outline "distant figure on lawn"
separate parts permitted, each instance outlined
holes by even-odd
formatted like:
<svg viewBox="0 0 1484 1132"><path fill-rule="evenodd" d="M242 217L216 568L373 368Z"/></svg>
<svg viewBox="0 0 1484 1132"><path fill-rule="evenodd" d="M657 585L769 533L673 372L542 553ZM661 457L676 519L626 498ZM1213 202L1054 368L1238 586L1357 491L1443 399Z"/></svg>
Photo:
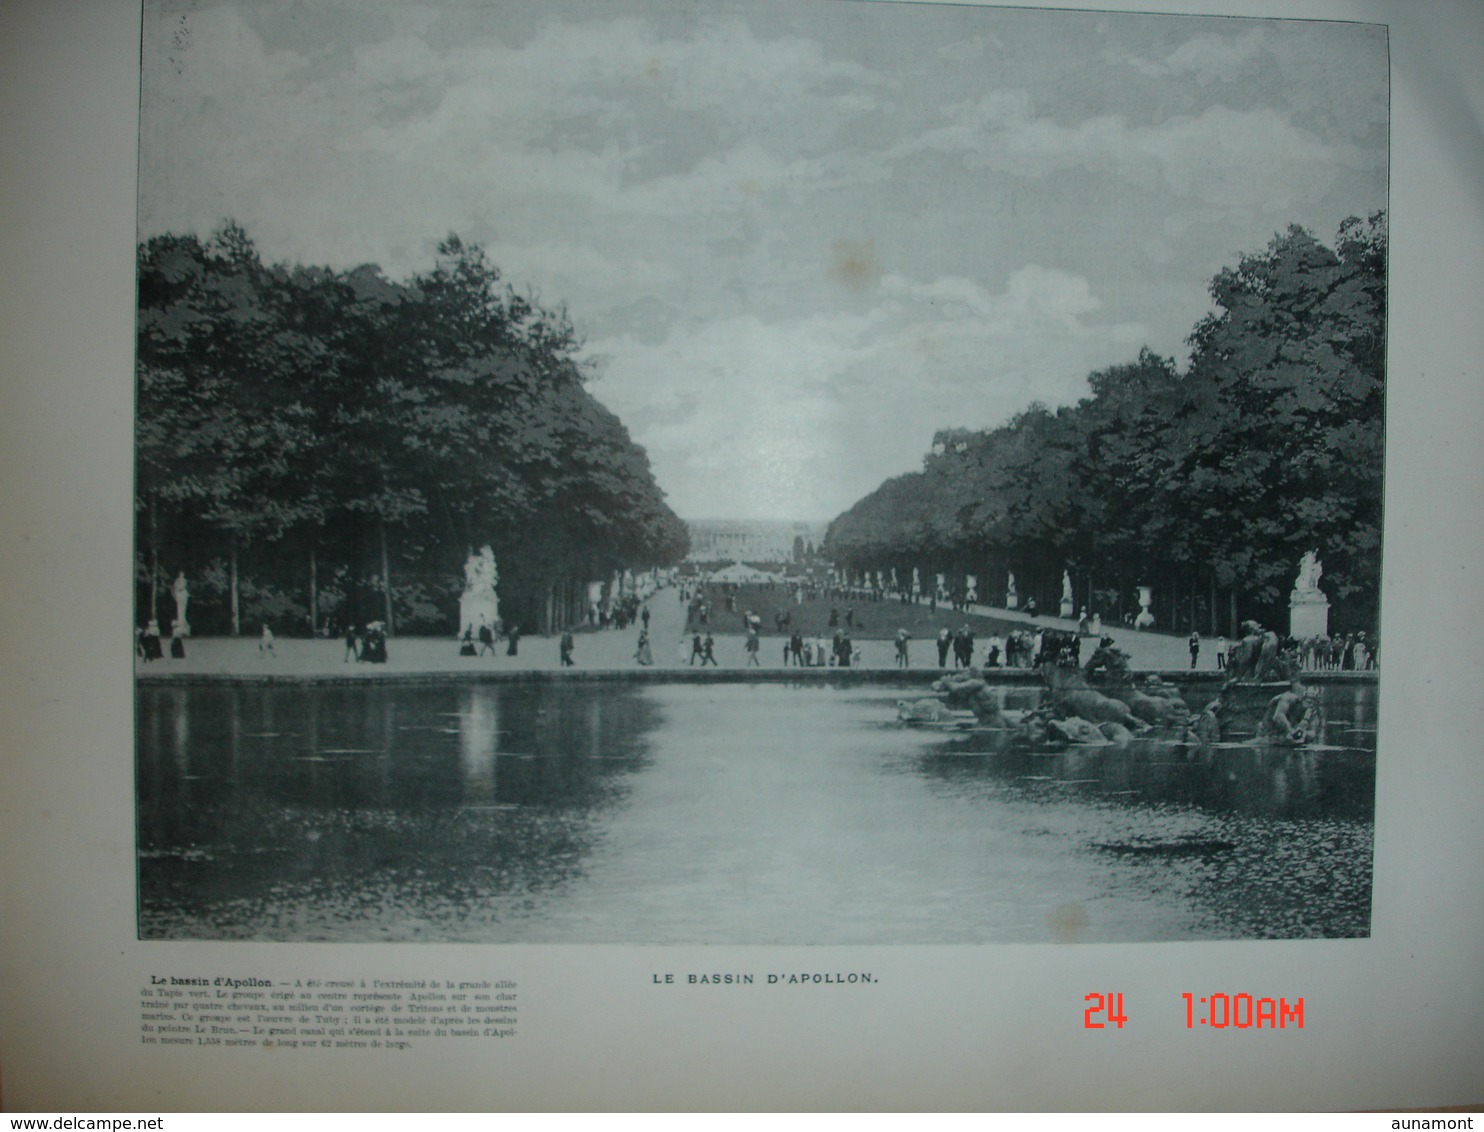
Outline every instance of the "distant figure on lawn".
<svg viewBox="0 0 1484 1132"><path fill-rule="evenodd" d="M969 668L972 663L972 656L975 645L975 637L967 621L953 637L953 648L955 655L955 668Z"/></svg>
<svg viewBox="0 0 1484 1132"><path fill-rule="evenodd" d="M268 655L277 656L274 641L274 636L267 623L263 623L258 647L261 655Z"/></svg>
<svg viewBox="0 0 1484 1132"><path fill-rule="evenodd" d="M848 633L838 632L836 639L836 647L837 667L846 668L851 666L853 651L853 644Z"/></svg>
<svg viewBox="0 0 1484 1132"><path fill-rule="evenodd" d="M385 623L380 621L372 621L366 627L366 631L359 660L366 662L383 664L387 662Z"/></svg>
<svg viewBox="0 0 1484 1132"><path fill-rule="evenodd" d="M142 638L143 659L147 661L162 659L163 655L159 626L156 620L151 619L146 626Z"/></svg>
<svg viewBox="0 0 1484 1132"><path fill-rule="evenodd" d="M575 641L570 629L562 633L559 644L560 662L562 667L574 667L573 653L575 646Z"/></svg>

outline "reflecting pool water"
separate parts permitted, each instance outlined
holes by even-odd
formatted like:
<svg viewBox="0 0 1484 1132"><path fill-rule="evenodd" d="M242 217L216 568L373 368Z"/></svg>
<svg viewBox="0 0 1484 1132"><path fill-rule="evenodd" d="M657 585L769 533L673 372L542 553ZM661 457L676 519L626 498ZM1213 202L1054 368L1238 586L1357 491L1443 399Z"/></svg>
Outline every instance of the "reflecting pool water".
<svg viewBox="0 0 1484 1132"><path fill-rule="evenodd" d="M1369 932L1375 753L1374 686L1325 688L1326 742L1300 750L1258 744L1239 734L1203 747L1172 736L1092 748L1026 747L1001 730L900 725L894 687L768 684L642 685L597 682L443 686L149 686L138 689L137 752L140 930L143 938L280 940L794 944L1103 941L1359 936ZM1006 707L1032 707L1037 691L1009 689Z"/></svg>

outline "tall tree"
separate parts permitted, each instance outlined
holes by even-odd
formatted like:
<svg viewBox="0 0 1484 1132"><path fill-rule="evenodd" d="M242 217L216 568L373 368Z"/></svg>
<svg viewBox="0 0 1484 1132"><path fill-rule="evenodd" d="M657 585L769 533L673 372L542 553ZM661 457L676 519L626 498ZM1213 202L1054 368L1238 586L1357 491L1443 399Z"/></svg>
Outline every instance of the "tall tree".
<svg viewBox="0 0 1484 1132"><path fill-rule="evenodd" d="M831 523L826 547L843 564L853 569L902 558L995 564L1017 571L1022 590L1050 600L1064 567L1121 595L1138 582L1155 582L1164 620L1194 624L1198 603L1215 619L1217 592L1273 624L1281 624L1284 600L1300 555L1317 547L1342 620L1368 624L1375 616L1379 582L1384 391L1386 227L1384 214L1342 224L1333 251L1296 226L1212 279L1213 311L1194 328L1189 372L1145 349L1135 361L1090 374L1088 398L1055 411L1033 404L1006 424L990 430L941 430L919 473L890 480Z"/></svg>

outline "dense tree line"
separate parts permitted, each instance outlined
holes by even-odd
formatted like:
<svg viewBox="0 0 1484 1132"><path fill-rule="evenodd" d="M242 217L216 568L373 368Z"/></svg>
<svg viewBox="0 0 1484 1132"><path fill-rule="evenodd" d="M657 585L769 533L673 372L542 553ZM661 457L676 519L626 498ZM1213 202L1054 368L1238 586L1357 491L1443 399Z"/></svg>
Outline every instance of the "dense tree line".
<svg viewBox="0 0 1484 1132"><path fill-rule="evenodd" d="M395 283L371 265L348 270L264 264L246 233L230 222L207 239L167 234L140 245L138 256L136 570L141 619L157 616L166 632L174 609L165 590L181 570L191 585L190 621L197 632L231 632L266 619L279 631L313 631L376 619L403 631L453 632L469 550L490 543L499 561L502 614L530 629L550 631L586 614L586 582L679 560L689 547L686 528L665 502L645 456L618 419L586 391L575 334L564 312L550 311L508 287L480 248L448 238L432 271Z"/></svg>
<svg viewBox="0 0 1484 1132"><path fill-rule="evenodd" d="M833 522L825 549L846 570L889 569L978 574L984 600L1002 601L1007 572L1014 571L1021 599L1034 595L1042 611L1057 607L1065 569L1073 580L1076 605L1111 619L1136 610L1135 586L1154 586L1156 619L1161 626L1231 634L1249 616L1286 630L1288 594L1302 553L1317 548L1324 568L1322 587L1332 602L1331 629L1374 629L1378 609L1382 522L1387 242L1385 214L1345 220L1331 249L1296 225L1210 282L1213 310L1193 328L1188 370L1145 349L1134 361L1090 374L1088 398L1054 411L1035 403L1000 428L939 431L921 472L893 478Z"/></svg>

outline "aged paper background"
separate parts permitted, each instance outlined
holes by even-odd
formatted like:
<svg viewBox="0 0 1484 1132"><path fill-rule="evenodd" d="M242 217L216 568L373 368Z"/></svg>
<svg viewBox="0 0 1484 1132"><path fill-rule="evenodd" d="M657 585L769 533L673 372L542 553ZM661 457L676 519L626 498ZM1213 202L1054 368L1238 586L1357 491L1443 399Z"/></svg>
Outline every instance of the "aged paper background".
<svg viewBox="0 0 1484 1132"><path fill-rule="evenodd" d="M1373 938L1359 941L1056 947L834 948L627 948L138 943L134 932L129 585L134 233L139 9L118 0L0 1L4 300L0 307L0 621L4 727L0 737L0 1065L7 1109L467 1108L1236 1109L1405 1107L1478 1102L1484 976L1484 713L1480 707L1480 563L1484 561L1484 326L1479 317L1484 256L1484 11L1475 3L1182 4L1183 13L1339 18L1390 24L1393 69L1391 331L1384 637ZM138 1042L138 986L158 973L241 976L513 978L521 984L521 1036L509 1043L431 1044L401 1055L143 1048ZM1181 991L1304 996L1309 1022L1304 1033L1185 1032ZM654 972L871 970L880 981L867 992L657 989ZM1121 990L1136 1021L1120 1033L1081 1030L1083 994Z"/></svg>

